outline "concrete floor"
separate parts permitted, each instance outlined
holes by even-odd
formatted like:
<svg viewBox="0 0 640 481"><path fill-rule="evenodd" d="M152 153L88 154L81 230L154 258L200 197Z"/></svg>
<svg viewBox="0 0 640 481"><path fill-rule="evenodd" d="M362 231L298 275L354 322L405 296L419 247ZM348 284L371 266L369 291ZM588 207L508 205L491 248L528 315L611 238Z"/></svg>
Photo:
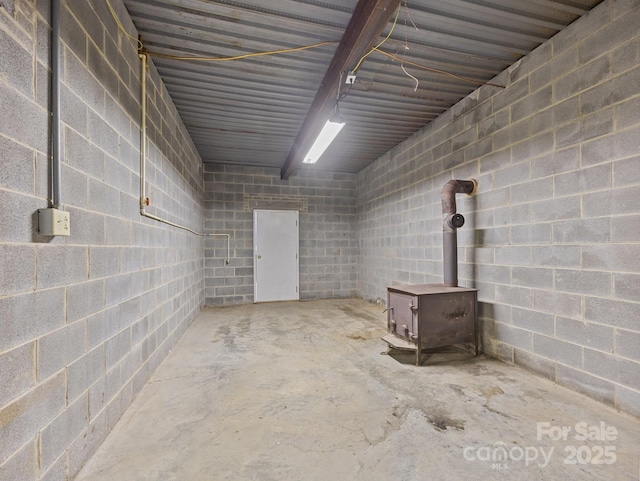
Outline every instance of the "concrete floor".
<svg viewBox="0 0 640 481"><path fill-rule="evenodd" d="M256 480L260 481L343 480L530 480L640 480L640 421L513 366L462 352L446 352L431 356L422 368L403 363L388 354L383 340L385 319L380 307L358 300L323 300L205 309L142 390L101 447L79 474L76 481L152 481ZM564 427L571 429L565 439L551 440ZM595 438L587 442L576 438L586 429Z"/></svg>

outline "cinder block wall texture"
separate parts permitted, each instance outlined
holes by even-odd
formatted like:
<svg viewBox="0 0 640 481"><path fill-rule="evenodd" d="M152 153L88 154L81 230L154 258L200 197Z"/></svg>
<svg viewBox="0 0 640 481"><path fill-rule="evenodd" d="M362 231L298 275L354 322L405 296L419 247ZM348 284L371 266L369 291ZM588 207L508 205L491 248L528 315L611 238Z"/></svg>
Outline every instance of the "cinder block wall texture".
<svg viewBox="0 0 640 481"><path fill-rule="evenodd" d="M73 478L201 308L204 298L204 246L201 238L139 216L140 70L135 43L120 33L103 0L69 0L62 3L63 75L62 91L63 143L62 192L64 208L71 213L71 236L51 238L38 236L36 210L47 207L48 189L50 1L17 0L12 14L0 6L0 280L0 480L64 480ZM152 65L149 72L149 144L148 189L152 212L200 229L204 225L202 168L200 159ZM110 0L130 34L137 35L120 0Z"/></svg>
<svg viewBox="0 0 640 481"><path fill-rule="evenodd" d="M357 242L356 238L355 175L304 170L286 180L280 180L280 169L256 167L241 167L209 163L204 166L206 221L207 233L231 234L231 263L225 266L226 249L224 237L206 238L205 261L206 304L223 305L253 302L253 209L290 209L299 211L300 264L300 299L340 298L356 296L356 264Z"/></svg>
<svg viewBox="0 0 640 481"><path fill-rule="evenodd" d="M485 353L532 369L566 386L636 415L640 415L640 70L640 1L617 0L604 3L493 80L507 88L483 87L358 174L357 187L359 294L366 299L384 298L387 284L442 282L442 224L440 190L450 178L477 178L480 190L473 199L458 195L458 209L468 221L459 231L460 285L478 287Z"/></svg>

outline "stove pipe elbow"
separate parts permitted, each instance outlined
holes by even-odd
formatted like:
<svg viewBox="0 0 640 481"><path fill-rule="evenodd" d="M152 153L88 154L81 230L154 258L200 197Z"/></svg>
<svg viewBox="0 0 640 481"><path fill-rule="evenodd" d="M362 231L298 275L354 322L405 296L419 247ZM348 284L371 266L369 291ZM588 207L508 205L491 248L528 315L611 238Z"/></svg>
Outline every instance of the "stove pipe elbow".
<svg viewBox="0 0 640 481"><path fill-rule="evenodd" d="M441 194L443 221L443 262L444 286L451 287L458 287L457 266L457 228L464 226L464 217L456 212L456 194L463 193L471 196L476 193L478 182L474 179L469 180L451 180L444 185Z"/></svg>

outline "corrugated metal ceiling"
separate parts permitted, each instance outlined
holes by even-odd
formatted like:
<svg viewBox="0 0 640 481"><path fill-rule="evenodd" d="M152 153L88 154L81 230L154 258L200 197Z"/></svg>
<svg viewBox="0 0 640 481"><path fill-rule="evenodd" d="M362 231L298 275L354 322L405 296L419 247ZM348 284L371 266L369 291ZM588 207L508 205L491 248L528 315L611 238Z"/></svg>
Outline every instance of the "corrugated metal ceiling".
<svg viewBox="0 0 640 481"><path fill-rule="evenodd" d="M148 52L176 56L223 57L292 48L330 41L337 42L312 49L231 61L197 62L158 57L153 59L204 161L245 165L282 167L308 111L358 0L124 0ZM393 32L381 48L396 59L374 52L363 61L354 84L340 103L340 111L347 124L338 138L317 164L317 168L355 173L422 127L477 88L595 6L600 0L402 0ZM416 67L412 63L448 72L463 79ZM393 25L395 13L379 40L384 40Z"/></svg>

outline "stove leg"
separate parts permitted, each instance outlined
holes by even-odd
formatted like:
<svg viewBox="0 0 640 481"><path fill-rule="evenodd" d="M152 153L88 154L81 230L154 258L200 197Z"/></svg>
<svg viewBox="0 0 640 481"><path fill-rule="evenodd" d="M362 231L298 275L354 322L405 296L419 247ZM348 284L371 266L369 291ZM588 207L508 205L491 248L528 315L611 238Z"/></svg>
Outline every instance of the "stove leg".
<svg viewBox="0 0 640 481"><path fill-rule="evenodd" d="M478 325L477 314L474 323L474 336L475 352L475 356L477 357L479 353L479 334Z"/></svg>

